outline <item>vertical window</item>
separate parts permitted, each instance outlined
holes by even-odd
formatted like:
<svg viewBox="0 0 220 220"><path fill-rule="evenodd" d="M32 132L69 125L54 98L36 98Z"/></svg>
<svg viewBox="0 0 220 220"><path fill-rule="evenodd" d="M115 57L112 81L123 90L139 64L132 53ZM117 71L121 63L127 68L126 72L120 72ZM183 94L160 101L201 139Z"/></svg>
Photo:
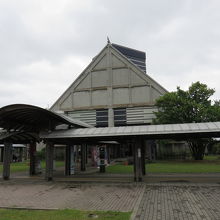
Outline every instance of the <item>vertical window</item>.
<svg viewBox="0 0 220 220"><path fill-rule="evenodd" d="M96 110L96 127L108 127L108 109L98 109L100 110Z"/></svg>
<svg viewBox="0 0 220 220"><path fill-rule="evenodd" d="M125 126L126 124L126 108L116 108L118 109L114 109L114 122L115 126Z"/></svg>

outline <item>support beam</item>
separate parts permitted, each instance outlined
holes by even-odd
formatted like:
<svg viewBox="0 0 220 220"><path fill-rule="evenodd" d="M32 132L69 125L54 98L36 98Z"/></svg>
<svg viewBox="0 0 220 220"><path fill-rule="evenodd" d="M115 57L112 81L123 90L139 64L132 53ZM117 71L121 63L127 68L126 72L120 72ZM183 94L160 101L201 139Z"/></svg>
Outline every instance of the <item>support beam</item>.
<svg viewBox="0 0 220 220"><path fill-rule="evenodd" d="M46 170L45 177L47 181L49 181L53 180L53 163L54 151L54 147L53 143L49 142L47 142L46 145Z"/></svg>
<svg viewBox="0 0 220 220"><path fill-rule="evenodd" d="M30 165L29 172L30 176L35 175L36 175L36 142L33 142L29 144L29 149L30 161Z"/></svg>
<svg viewBox="0 0 220 220"><path fill-rule="evenodd" d="M71 146L70 145L66 145L65 154L65 175L68 176L70 175L70 163L71 157L70 159L71 155Z"/></svg>
<svg viewBox="0 0 220 220"><path fill-rule="evenodd" d="M86 147L87 149L86 144L82 144L81 147L81 171L85 171L86 169Z"/></svg>
<svg viewBox="0 0 220 220"><path fill-rule="evenodd" d="M4 145L4 151L3 166L3 179L5 180L9 180L10 176L10 166L12 155L12 143L5 142Z"/></svg>
<svg viewBox="0 0 220 220"><path fill-rule="evenodd" d="M86 164L88 164L88 161L89 149L88 145L86 145Z"/></svg>
<svg viewBox="0 0 220 220"><path fill-rule="evenodd" d="M141 151L141 155L142 161L141 160L142 164L142 174L145 175L146 175L146 171L145 160L145 156L146 150L145 143L146 142L142 141Z"/></svg>
<svg viewBox="0 0 220 220"><path fill-rule="evenodd" d="M105 168L105 152L106 150L104 146L100 146L102 147L99 147L99 151L100 163L100 173L105 173L106 169Z"/></svg>
<svg viewBox="0 0 220 220"><path fill-rule="evenodd" d="M142 141L140 139L136 138L133 143L134 161L134 181L137 182L141 182L142 180L142 162L141 145Z"/></svg>
<svg viewBox="0 0 220 220"><path fill-rule="evenodd" d="M1 153L0 154L0 162L3 162L4 154L4 147L0 148Z"/></svg>
<svg viewBox="0 0 220 220"><path fill-rule="evenodd" d="M19 157L18 161L21 162L23 161L23 148L21 148L23 147L19 148Z"/></svg>
<svg viewBox="0 0 220 220"><path fill-rule="evenodd" d="M133 153L132 151L133 155L133 167L134 177L134 181L136 181L137 171L136 164L137 166L136 159L137 161L136 154L136 149L135 142L133 142L132 145L132 149Z"/></svg>

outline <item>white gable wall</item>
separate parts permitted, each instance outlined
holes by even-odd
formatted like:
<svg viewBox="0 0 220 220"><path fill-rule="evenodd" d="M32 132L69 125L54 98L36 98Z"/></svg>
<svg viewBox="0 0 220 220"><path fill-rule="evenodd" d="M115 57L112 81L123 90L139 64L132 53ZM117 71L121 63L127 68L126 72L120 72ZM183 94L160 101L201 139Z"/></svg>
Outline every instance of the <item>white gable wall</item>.
<svg viewBox="0 0 220 220"><path fill-rule="evenodd" d="M106 108L111 109L116 108L149 107L155 109L154 104L156 99L167 91L145 73L142 71L135 65L109 44L93 59L93 60L87 68L83 72L50 109L54 111L59 111L61 110L66 112L73 111L80 111L91 110ZM113 118L110 112L109 118Z"/></svg>

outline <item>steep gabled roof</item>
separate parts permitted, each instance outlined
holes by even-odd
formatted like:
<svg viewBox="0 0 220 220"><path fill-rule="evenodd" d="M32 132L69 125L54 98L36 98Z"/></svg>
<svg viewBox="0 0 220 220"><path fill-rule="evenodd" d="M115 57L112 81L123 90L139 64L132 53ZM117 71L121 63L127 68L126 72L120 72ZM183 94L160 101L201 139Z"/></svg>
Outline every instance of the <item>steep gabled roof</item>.
<svg viewBox="0 0 220 220"><path fill-rule="evenodd" d="M124 54L111 44L111 47L119 53L120 53L120 55L124 57L127 61L131 63L134 67L135 68L141 72L145 77L145 78L149 79L153 82L165 92L168 92L168 90L167 90L152 78L147 74L144 72L144 70L137 65L134 65L134 62L126 56ZM137 51L139 52L141 53L141 51ZM115 43L114 45L116 45ZM136 51L138 50L134 50Z"/></svg>
<svg viewBox="0 0 220 220"><path fill-rule="evenodd" d="M106 54L104 53L108 53L109 49L113 51L116 56L132 68L136 74L150 85L151 85L161 94L163 94L167 92L167 90L154 80L148 75L146 74L145 69L145 54L144 52L125 47L115 44L107 43L107 45L103 48L99 54L94 57L90 63L77 78L67 89L50 108L53 111L59 110L59 106L64 102L62 101L69 99L68 103L69 102L72 102L71 99L70 95L87 76ZM139 63L136 61L138 61L139 58ZM140 62L141 62L143 63L141 65Z"/></svg>
<svg viewBox="0 0 220 220"><path fill-rule="evenodd" d="M75 82L79 81L82 76L82 75L86 74L86 71L92 64L94 62L98 59L99 55L103 53L103 51L107 48L108 44L92 59L92 61L90 63L83 71L71 84L64 92L57 100L50 108L51 111L54 111L54 108L59 101L72 87L75 83Z"/></svg>

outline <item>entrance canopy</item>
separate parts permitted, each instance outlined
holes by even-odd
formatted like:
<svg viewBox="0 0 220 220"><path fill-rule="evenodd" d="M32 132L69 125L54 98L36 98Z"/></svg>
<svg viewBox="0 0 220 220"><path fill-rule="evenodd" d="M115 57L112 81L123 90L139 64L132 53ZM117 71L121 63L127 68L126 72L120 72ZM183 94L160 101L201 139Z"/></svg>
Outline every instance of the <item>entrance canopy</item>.
<svg viewBox="0 0 220 220"><path fill-rule="evenodd" d="M70 128L86 128L93 127L85 123L71 118L62 114L57 113L35 106L23 104L13 104L0 108L0 128L2 128L0 131L0 143L7 141L14 143L29 143L35 141L39 141L39 131L50 131L55 129L59 125L65 125Z"/></svg>
<svg viewBox="0 0 220 220"><path fill-rule="evenodd" d="M14 143L24 143L30 141L42 139L48 139L58 143L67 141L71 139L87 141L93 140L97 141L107 141L105 140L117 141L123 139L132 139L136 137L143 137L146 139L178 139L197 138L220 137L220 122L197 123L177 124L153 125L130 126L118 127L95 128L81 121L73 119L65 115L56 113L36 106L21 104L13 104L15 105L10 105L0 108L0 128L5 129L0 132L0 142L8 140ZM62 124L66 125L65 129L59 130L57 126Z"/></svg>
<svg viewBox="0 0 220 220"><path fill-rule="evenodd" d="M163 139L172 138L176 139L195 138L216 137L220 137L220 122L209 122L207 123L198 123L176 124L153 125L137 126L117 127L95 128L86 128L62 130L59 130L48 133L49 132L42 132L39 136L43 139L52 139L59 142L64 139L66 140L70 139L79 140L79 139L84 140L90 139L108 140L112 140L127 139L137 137L143 137L147 139Z"/></svg>
<svg viewBox="0 0 220 220"><path fill-rule="evenodd" d="M22 132L16 131L18 132L1 132L0 135L0 143L8 142L12 143L21 144L27 144L31 142L39 142L40 140L38 134L29 132Z"/></svg>
<svg viewBox="0 0 220 220"><path fill-rule="evenodd" d="M10 130L12 129L18 131L38 131L47 129L52 130L57 126L61 124L65 124L70 126L73 127L79 128L86 127L93 127L85 123L71 118L62 114L56 113L39 107L30 105L22 104L13 104L15 105L10 105L0 108L0 127L6 129L6 130Z"/></svg>

